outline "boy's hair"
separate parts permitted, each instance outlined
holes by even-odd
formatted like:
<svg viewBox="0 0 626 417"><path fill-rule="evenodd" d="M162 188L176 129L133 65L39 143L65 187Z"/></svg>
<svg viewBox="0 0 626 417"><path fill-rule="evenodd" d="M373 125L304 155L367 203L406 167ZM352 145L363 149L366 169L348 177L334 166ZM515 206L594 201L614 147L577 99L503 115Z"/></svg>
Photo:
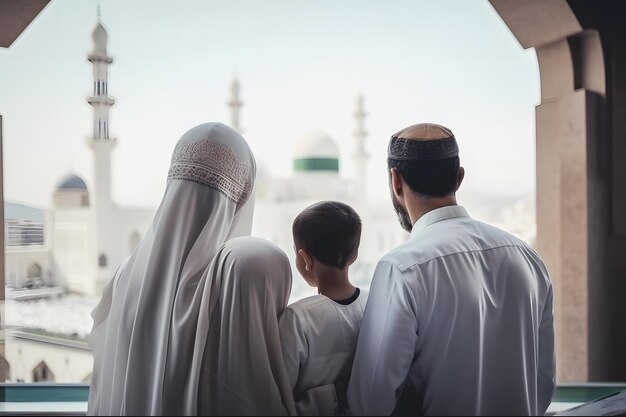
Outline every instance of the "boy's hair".
<svg viewBox="0 0 626 417"><path fill-rule="evenodd" d="M303 249L324 265L337 267L342 270L357 252L359 246L362 227L361 219L354 209L343 203L332 201L324 201L312 205L303 210L295 219L293 223L293 235L296 246Z"/></svg>

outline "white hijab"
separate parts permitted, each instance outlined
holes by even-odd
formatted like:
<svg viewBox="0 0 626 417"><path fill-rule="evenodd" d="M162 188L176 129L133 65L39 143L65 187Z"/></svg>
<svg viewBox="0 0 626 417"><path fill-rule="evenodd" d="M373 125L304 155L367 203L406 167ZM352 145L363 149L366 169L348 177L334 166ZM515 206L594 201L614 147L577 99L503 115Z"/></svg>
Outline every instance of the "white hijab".
<svg viewBox="0 0 626 417"><path fill-rule="evenodd" d="M208 266L218 250L227 239L250 234L254 202L251 196L256 171L254 158L243 137L222 123L208 123L193 128L182 136L174 150L165 194L150 228L136 250L119 268L113 280L104 287L102 300L92 313L94 323L89 344L94 356L94 367L89 399L89 414L100 415L145 414L177 414L185 408L182 399L187 397L189 371L201 365L192 361L194 344L202 292Z"/></svg>
<svg viewBox="0 0 626 417"><path fill-rule="evenodd" d="M186 414L210 415L295 415L295 406L283 358L279 335L278 318L287 305L291 288L291 271L288 259L284 252L270 242L259 238L243 237L228 241L216 256L208 272L208 279L204 281L203 293L193 363L201 362L201 366L191 369L190 382L198 393L191 391L187 401Z"/></svg>

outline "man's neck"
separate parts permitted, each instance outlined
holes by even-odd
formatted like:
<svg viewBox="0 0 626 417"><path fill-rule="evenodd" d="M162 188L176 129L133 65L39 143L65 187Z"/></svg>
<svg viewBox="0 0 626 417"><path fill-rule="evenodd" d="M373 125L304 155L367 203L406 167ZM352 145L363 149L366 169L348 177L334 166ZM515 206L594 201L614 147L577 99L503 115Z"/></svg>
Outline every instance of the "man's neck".
<svg viewBox="0 0 626 417"><path fill-rule="evenodd" d="M455 194L443 197L427 197L416 195L411 195L407 200L407 208L412 226L424 215L434 210L445 207L458 205Z"/></svg>
<svg viewBox="0 0 626 417"><path fill-rule="evenodd" d="M327 297L333 300L343 300L351 297L356 289L350 282L348 278L348 266L342 270L332 267L326 267L321 271L317 280L318 284L318 293Z"/></svg>

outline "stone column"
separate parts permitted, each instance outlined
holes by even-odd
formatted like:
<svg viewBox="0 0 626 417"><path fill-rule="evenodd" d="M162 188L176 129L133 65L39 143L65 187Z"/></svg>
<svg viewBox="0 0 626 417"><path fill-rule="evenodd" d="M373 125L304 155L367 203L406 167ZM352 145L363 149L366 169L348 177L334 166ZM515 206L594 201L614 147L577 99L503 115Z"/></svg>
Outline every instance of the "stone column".
<svg viewBox="0 0 626 417"><path fill-rule="evenodd" d="M626 379L626 334L624 327L626 315L626 161L626 29L623 24L626 19L626 12L619 2L590 2L578 0L489 0L524 49L534 47L537 54L541 80L541 102L536 109L537 179L537 248L547 264L554 283L557 342L558 381L562 382L593 381L622 381Z"/></svg>

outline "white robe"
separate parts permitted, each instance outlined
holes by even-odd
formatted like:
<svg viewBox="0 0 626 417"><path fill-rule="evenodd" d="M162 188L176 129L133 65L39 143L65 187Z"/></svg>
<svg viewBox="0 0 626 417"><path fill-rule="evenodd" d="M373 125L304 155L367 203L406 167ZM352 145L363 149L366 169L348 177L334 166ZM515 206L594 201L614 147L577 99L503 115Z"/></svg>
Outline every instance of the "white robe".
<svg viewBox="0 0 626 417"><path fill-rule="evenodd" d="M550 403L555 385L555 363L552 286L546 269L536 252L523 242L505 232L472 219L462 207L452 206L430 211L415 224L409 241L384 256L376 268L362 325L348 391L348 404L355 415L388 415L393 411L400 392L410 382L423 405L420 411L428 415L543 415Z"/></svg>
<svg viewBox="0 0 626 417"><path fill-rule="evenodd" d="M198 399L189 395L194 387L188 378L191 370L200 367L201 363L192 361L202 294L197 288L203 288L207 278L207 269L215 254L227 239L250 233L254 200L250 194L255 176L255 161L249 148L242 136L221 123L207 123L191 129L176 144L165 194L151 226L133 254L119 268L113 280L105 286L101 302L92 313L94 324L89 343L94 356L94 367L90 391L88 412L92 415L154 414L177 414L194 409Z"/></svg>
<svg viewBox="0 0 626 417"><path fill-rule="evenodd" d="M333 387L322 387L329 385L350 374L362 319L368 295L367 291L361 291L358 298L349 305L342 305L323 295L315 295L298 301L288 306L280 319L280 331L283 353L291 388L297 401L296 406L299 415L335 415L337 404ZM306 402L311 389L316 389L320 395L314 405ZM305 402L299 401L305 397Z"/></svg>
<svg viewBox="0 0 626 417"><path fill-rule="evenodd" d="M296 415L293 400L282 355L278 324L278 317L286 307L291 289L291 271L288 259L284 252L270 242L257 238L245 237L231 240L219 251L208 272L208 278L201 289L203 301L200 310L193 361L202 365L192 368L189 379L193 388L197 387L197 393L191 393L191 399L197 398L197 406L187 399L186 414L213 415Z"/></svg>

